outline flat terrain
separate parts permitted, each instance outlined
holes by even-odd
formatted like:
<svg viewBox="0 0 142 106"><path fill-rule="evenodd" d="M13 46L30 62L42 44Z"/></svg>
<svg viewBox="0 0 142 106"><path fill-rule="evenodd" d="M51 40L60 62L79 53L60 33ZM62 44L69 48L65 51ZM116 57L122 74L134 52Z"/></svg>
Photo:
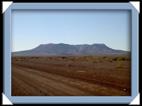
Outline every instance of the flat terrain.
<svg viewBox="0 0 142 106"><path fill-rule="evenodd" d="M122 96L126 96L131 95L131 73L130 64L131 62L130 57L126 56L67 56L56 56L52 57L12 57L12 95L15 96L70 96Z"/></svg>

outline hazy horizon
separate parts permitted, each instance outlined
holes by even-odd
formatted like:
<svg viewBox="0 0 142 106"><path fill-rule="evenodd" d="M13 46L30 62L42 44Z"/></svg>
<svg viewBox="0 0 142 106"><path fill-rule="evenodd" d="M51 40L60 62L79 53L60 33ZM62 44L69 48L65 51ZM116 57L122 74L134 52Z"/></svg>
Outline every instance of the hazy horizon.
<svg viewBox="0 0 142 106"><path fill-rule="evenodd" d="M84 44L104 44L113 49L128 51L130 51L130 26L130 13L127 11L71 11L67 12L63 11L13 11L12 14L12 52L27 50L32 49L36 47L41 44L47 44L52 43L57 44L61 43L73 45Z"/></svg>

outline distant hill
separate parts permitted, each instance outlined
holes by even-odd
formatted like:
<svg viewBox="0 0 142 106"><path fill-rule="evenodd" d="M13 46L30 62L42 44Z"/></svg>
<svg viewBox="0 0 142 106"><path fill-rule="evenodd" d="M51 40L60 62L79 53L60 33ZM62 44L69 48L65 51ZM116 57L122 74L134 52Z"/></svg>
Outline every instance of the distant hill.
<svg viewBox="0 0 142 106"><path fill-rule="evenodd" d="M57 44L50 43L48 44L42 44L35 48L30 50L14 52L11 54L14 56L73 56L84 55L82 56L87 55L115 55L128 54L129 52L121 50L117 50L110 48L104 44L93 44L91 45L87 44L73 45L61 43Z"/></svg>

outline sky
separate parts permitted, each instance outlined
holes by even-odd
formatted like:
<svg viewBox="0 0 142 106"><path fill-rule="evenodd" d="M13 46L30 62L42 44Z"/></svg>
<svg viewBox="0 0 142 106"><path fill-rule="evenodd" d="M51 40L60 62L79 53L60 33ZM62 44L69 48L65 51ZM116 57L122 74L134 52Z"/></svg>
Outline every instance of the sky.
<svg viewBox="0 0 142 106"><path fill-rule="evenodd" d="M41 44L56 43L76 44L87 44L102 43L106 44L110 48L128 51L130 51L130 38L131 34L130 25L131 27L130 12L128 11L97 11L65 11L54 10L52 11L20 11L16 10L12 12L12 52L32 49L36 47Z"/></svg>

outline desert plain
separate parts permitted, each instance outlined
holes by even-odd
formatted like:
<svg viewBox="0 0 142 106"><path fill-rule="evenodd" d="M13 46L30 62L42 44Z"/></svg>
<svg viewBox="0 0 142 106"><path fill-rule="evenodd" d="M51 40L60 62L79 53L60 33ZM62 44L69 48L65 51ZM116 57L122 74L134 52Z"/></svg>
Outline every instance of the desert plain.
<svg viewBox="0 0 142 106"><path fill-rule="evenodd" d="M130 56L121 55L117 56L107 56L103 55L105 56L13 56L12 59L12 95L15 96L130 96L131 94L131 61Z"/></svg>

